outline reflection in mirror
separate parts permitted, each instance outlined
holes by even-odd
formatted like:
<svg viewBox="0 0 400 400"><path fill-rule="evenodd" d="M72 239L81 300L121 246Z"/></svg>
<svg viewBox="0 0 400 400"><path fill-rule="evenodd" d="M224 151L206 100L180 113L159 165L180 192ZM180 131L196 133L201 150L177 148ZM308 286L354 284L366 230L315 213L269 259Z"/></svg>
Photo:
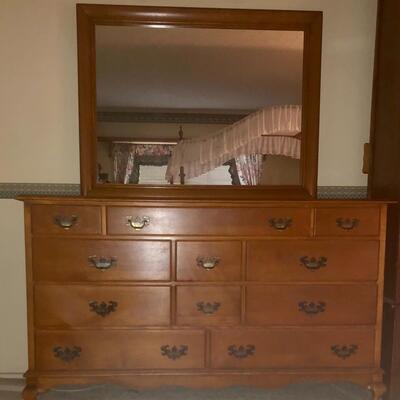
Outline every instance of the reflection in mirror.
<svg viewBox="0 0 400 400"><path fill-rule="evenodd" d="M179 184L194 185L299 185L301 180L300 167L303 61L303 31L279 31L188 28L161 28L137 26L106 26L96 25L97 161L99 183L161 185Z"/></svg>

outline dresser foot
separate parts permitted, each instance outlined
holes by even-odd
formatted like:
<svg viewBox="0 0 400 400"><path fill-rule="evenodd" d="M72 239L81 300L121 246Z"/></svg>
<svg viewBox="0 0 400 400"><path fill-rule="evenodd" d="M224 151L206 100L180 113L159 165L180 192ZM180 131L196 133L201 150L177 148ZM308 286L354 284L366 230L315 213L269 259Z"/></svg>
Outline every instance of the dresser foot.
<svg viewBox="0 0 400 400"><path fill-rule="evenodd" d="M385 384L384 384L381 382L376 382L369 387L373 394L373 400L381 400L383 399L383 395L385 394L387 389Z"/></svg>
<svg viewBox="0 0 400 400"><path fill-rule="evenodd" d="M37 399L38 389L36 385L31 384L27 384L24 389L22 393L22 399L25 400L35 400Z"/></svg>

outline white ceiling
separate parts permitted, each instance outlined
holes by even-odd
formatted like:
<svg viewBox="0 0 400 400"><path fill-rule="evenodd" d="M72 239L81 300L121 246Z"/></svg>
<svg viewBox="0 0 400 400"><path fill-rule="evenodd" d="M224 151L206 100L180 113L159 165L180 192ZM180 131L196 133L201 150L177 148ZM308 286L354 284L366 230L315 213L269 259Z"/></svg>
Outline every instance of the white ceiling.
<svg viewBox="0 0 400 400"><path fill-rule="evenodd" d="M301 104L303 48L303 32L180 28L170 28L166 29L143 27L105 26L96 26L96 54L97 100L99 109L127 108L132 109L191 109L218 110L253 110L274 104Z"/></svg>

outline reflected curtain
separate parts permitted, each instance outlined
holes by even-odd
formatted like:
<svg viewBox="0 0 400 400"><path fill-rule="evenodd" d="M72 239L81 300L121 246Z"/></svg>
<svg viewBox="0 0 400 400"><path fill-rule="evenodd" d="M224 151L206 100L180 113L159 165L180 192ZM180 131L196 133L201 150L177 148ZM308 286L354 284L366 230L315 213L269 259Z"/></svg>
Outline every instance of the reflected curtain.
<svg viewBox="0 0 400 400"><path fill-rule="evenodd" d="M159 144L141 144L119 143L114 143L112 152L113 156L114 176L114 183L125 184L134 183L138 183L139 177L139 169L140 165L167 165L169 159L172 151L173 145Z"/></svg>
<svg viewBox="0 0 400 400"><path fill-rule="evenodd" d="M242 154L235 158L236 167L239 179L241 185L256 185L260 184L262 174L263 154L247 154L249 155Z"/></svg>
<svg viewBox="0 0 400 400"><path fill-rule="evenodd" d="M125 184L129 183L129 179L131 175L133 167L134 157L134 146L130 144L124 144L113 144L112 150L113 160L113 169L114 183L118 183Z"/></svg>

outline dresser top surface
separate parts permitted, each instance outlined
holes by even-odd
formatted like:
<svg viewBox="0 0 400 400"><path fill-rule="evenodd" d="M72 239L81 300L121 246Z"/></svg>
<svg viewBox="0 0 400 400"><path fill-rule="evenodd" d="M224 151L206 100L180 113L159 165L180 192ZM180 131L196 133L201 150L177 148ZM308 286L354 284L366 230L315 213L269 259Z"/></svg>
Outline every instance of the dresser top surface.
<svg viewBox="0 0 400 400"><path fill-rule="evenodd" d="M284 206L295 207L315 207L320 206L333 207L355 207L378 206L388 204L395 204L398 202L387 200L351 200L333 199L293 200L254 200L250 201L238 200L167 200L163 199L155 200L145 200L106 198L48 196L20 196L15 199L30 204L52 204L75 205L100 205L123 206L146 206L169 207L167 206L177 207L181 206L186 207L240 207L247 206L264 207L280 207Z"/></svg>

